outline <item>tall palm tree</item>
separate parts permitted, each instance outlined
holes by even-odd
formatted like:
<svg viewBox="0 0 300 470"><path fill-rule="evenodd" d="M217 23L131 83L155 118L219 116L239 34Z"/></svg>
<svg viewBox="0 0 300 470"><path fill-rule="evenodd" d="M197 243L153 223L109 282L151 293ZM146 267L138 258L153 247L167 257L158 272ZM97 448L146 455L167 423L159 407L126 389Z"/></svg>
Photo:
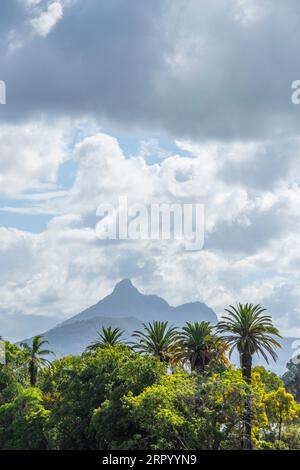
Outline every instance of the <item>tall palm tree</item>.
<svg viewBox="0 0 300 470"><path fill-rule="evenodd" d="M44 346L50 342L43 340L43 335L36 335L33 339L31 344L25 343L21 343L21 347L23 348L25 353L25 357L28 362L28 368L30 379L30 383L32 387L36 386L37 378L39 369L46 365L51 365L50 361L43 357L44 356L54 355L53 351L47 349L43 349Z"/></svg>
<svg viewBox="0 0 300 470"><path fill-rule="evenodd" d="M207 365L213 362L229 365L229 363L226 357L226 351L227 345L218 337L214 334L212 325L208 322L203 321L192 323L187 322L179 336L179 342L182 352L184 362L188 360L192 370L199 373L203 373Z"/></svg>
<svg viewBox="0 0 300 470"><path fill-rule="evenodd" d="M144 324L144 331L139 331L137 330L133 332L133 337L137 339L133 344L132 342L133 347L143 354L148 354L159 357L160 361L169 364L173 362L178 350L178 332L176 327L169 327L168 322L154 321L152 323Z"/></svg>
<svg viewBox="0 0 300 470"><path fill-rule="evenodd" d="M251 385L252 358L255 353L261 354L268 364L269 360L268 354L275 361L277 360L276 347L281 348L281 345L275 340L274 336L281 338L278 329L274 327L271 316L263 314L267 310L258 305L238 303L236 307L231 305L225 310L227 313L218 324L217 331L222 334L225 334L224 339L230 348L230 357L234 349L237 349L240 357L240 363L244 380ZM251 430L252 428L251 424L252 418L250 397L248 396L246 402L246 410L244 418L244 440L243 447L246 449L252 449Z"/></svg>
<svg viewBox="0 0 300 470"><path fill-rule="evenodd" d="M102 332L97 332L98 336L98 339L89 345L86 349L88 351L94 351L99 348L101 348L105 346L113 346L117 344L121 343L121 338L124 332L119 328L112 329L110 326L106 329L103 325L102 328Z"/></svg>

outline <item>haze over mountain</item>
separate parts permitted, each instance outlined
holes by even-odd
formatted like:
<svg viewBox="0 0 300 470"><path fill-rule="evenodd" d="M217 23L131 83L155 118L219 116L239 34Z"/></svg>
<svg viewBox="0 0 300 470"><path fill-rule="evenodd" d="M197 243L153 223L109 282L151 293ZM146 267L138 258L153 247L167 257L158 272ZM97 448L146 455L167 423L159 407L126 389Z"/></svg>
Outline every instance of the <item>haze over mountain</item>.
<svg viewBox="0 0 300 470"><path fill-rule="evenodd" d="M117 284L112 293L107 296L94 305L44 333L44 337L49 341L52 350L59 356L70 354L78 354L82 352L88 344L96 338L98 330L103 326L107 326L118 327L124 330L124 337L129 338L133 330L141 327L142 322L146 322L156 320L168 321L172 324L181 325L188 321L192 322L197 321L208 321L213 324L217 324L217 316L213 310L203 303L199 302L188 303L175 307L171 306L163 299L155 295L145 295L141 293L134 287L129 279L125 279Z"/></svg>
<svg viewBox="0 0 300 470"><path fill-rule="evenodd" d="M33 336L41 332L52 328L60 321L60 317L53 317L41 315L25 314L17 313L13 313L0 310L0 335L4 338L12 342L16 342L27 336Z"/></svg>

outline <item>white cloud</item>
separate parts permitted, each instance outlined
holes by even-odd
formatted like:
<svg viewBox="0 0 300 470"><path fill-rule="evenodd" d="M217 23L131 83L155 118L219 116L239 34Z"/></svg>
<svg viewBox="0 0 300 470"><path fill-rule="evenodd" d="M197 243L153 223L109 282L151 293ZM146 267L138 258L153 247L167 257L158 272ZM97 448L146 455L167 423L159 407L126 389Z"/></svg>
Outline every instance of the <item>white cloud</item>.
<svg viewBox="0 0 300 470"><path fill-rule="evenodd" d="M50 1L42 0L18 0L22 8L19 14L23 19L11 25L6 34L5 41L7 45L7 56L12 56L20 49L31 41L36 37L46 38L63 18L65 9L72 6L77 3L78 0L54 0Z"/></svg>
<svg viewBox="0 0 300 470"><path fill-rule="evenodd" d="M38 234L0 227L0 310L67 316L98 300L122 277L131 277L143 291L159 293L173 303L202 299L221 313L223 306L237 300L261 302L270 308L280 326L289 332L299 320L299 239L300 221L299 152L300 142L298 137L299 109L290 103L290 82L298 72L295 60L299 38L299 7L296 0L282 2L239 0L200 2L126 2L118 0L109 9L105 2L80 0L84 8L74 8L69 16L65 9L75 4L75 0L19 0L19 8L12 8L13 2L7 2L0 20L1 36L0 47L14 54L3 58L2 71L8 80L12 101L7 109L15 123L0 124L0 194L5 198L0 216L5 220L30 217L53 216L46 230ZM117 243L100 242L93 231L96 208L100 202L116 202L124 194L133 202L172 202L183 201L204 203L206 210L206 237L204 251L187 254L178 243L127 242ZM82 115L83 111L124 132L135 128L143 136L138 153L126 159L117 139L99 132L97 124L92 125L93 131L82 132L72 123L56 117L66 114ZM177 151L163 150L158 139L144 138L149 128L177 138ZM73 159L76 176L63 188L58 187L58 171L67 159ZM34 121L33 116L51 112L57 122ZM65 28L56 27L63 20Z"/></svg>
<svg viewBox="0 0 300 470"><path fill-rule="evenodd" d="M29 20L32 27L35 34L39 36L46 37L56 25L63 17L63 7L60 1L56 1L49 4L47 10L43 11L37 16Z"/></svg>
<svg viewBox="0 0 300 470"><path fill-rule="evenodd" d="M70 129L64 121L59 121L55 124L48 125L42 121L36 121L20 125L14 124L0 124L0 137L1 143L0 164L1 168L0 179L0 194L9 195L15 195L21 192L36 189L43 189L55 187L58 169L63 162L68 158L65 149L65 140Z"/></svg>
<svg viewBox="0 0 300 470"><path fill-rule="evenodd" d="M79 163L77 174L74 184L69 194L69 203L80 211L91 211L95 214L97 208L101 201L116 203L120 195L128 195L129 200L139 201L143 201L151 196L156 190L155 182L157 171L157 166L148 167L143 158L131 158L126 160L124 155L116 139L110 136L103 134L97 134L84 140L75 146L74 157Z"/></svg>
<svg viewBox="0 0 300 470"><path fill-rule="evenodd" d="M2 228L0 232L0 264L10 268L0 270L0 309L35 314L68 316L94 303L108 292L120 278L131 277L143 292L160 294L172 304L201 299L221 314L224 306L235 301L260 302L269 307L279 325L288 332L298 320L297 303L300 299L296 289L299 281L300 251L298 247L300 224L299 210L300 188L294 181L294 173L287 171L284 178L275 172L272 190L259 186L254 189L243 182L243 175L230 181L222 174L223 162L248 160L248 173L254 160L256 167L263 164L257 155L261 155L261 146L236 143L208 143L201 145L188 142L177 142L179 154L169 154L157 164L146 165L147 154L126 158L116 138L97 132L88 137L82 136L74 147L65 145L70 141L70 124L62 121L56 126L40 123L18 126L1 126L2 144L3 191L13 198L21 198L20 191L56 184L57 171L62 162L71 157L77 165L76 176L70 189L36 194L27 194L24 201L29 206L6 209L27 213L42 212L55 214L44 232L37 234ZM206 208L206 239L204 250L194 253L186 252L178 242L104 242L97 239L94 229L96 221L95 213L100 202L115 204L125 194L131 203L172 202L188 201L204 203ZM295 143L286 143L287 153L295 151ZM191 154L180 156L182 150Z"/></svg>

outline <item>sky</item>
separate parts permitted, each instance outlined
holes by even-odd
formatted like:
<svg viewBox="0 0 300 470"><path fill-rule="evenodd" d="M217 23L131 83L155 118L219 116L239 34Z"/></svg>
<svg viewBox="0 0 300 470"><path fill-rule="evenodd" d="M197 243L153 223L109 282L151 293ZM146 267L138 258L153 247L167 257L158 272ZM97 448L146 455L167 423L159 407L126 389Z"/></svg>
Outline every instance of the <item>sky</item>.
<svg viewBox="0 0 300 470"><path fill-rule="evenodd" d="M298 0L109 0L0 0L0 80L6 81L6 104L0 106L0 330L9 339L19 339L32 332L37 333L93 304L109 293L120 279L129 278L144 293L157 293L173 305L198 300L206 303L220 315L228 304L238 302L262 303L273 316L275 323L285 335L300 336L299 243L300 217L299 157L300 143L300 107L291 102L292 82L300 78L299 54L300 40L300 5ZM186 251L179 241L102 241L95 234L96 212L99 203L114 203L126 195L132 204L156 202L201 203L205 208L205 242L202 251Z"/></svg>

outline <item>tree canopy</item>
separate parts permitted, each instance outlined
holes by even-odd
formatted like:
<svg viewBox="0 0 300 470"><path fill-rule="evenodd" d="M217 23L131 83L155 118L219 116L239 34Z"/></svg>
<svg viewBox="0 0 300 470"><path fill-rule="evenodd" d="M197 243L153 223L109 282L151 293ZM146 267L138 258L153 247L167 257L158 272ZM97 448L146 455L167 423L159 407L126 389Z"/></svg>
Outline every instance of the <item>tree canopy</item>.
<svg viewBox="0 0 300 470"><path fill-rule="evenodd" d="M6 364L0 366L0 449L97 449L101 450L150 449L243 449L245 415L249 398L251 403L251 441L254 449L300 449L300 421L299 406L294 397L298 382L290 377L288 390L277 375L262 366L251 367L250 381L242 369L229 363L226 353L228 348L223 325L221 338L211 325L203 323L187 324L182 329L159 322L145 325L143 332L135 332L135 344L123 344L120 330L104 329L98 342L79 356L69 356L49 361L51 345L46 350L43 338L34 339L30 345L20 347L6 341ZM33 381L30 365L33 359L37 362Z"/></svg>

